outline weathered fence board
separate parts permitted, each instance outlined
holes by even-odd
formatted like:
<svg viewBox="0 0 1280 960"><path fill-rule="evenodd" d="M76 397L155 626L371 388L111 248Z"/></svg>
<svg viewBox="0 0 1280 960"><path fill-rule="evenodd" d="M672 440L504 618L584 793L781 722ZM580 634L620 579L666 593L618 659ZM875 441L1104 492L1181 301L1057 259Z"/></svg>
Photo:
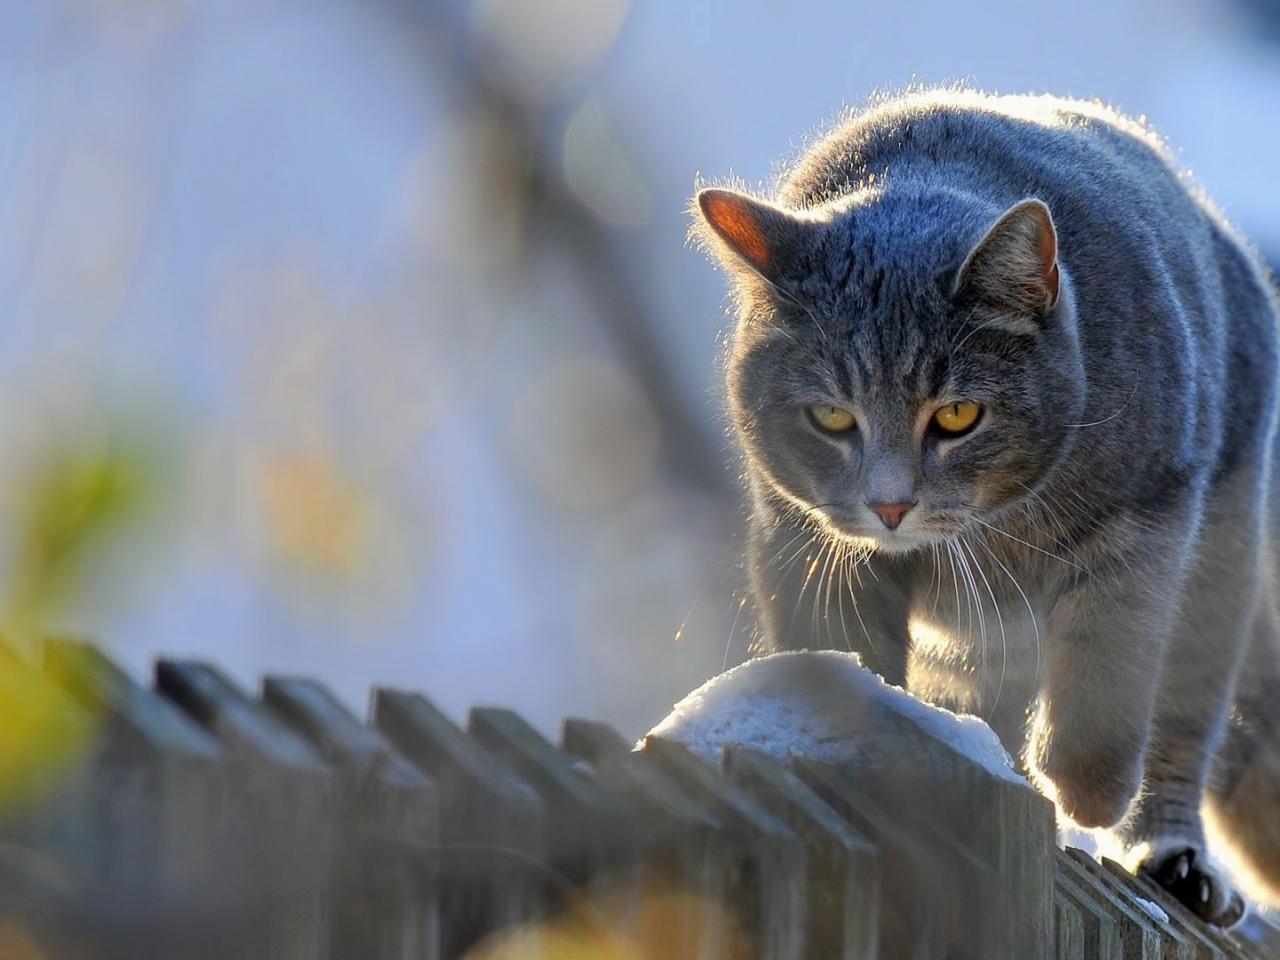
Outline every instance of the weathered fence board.
<svg viewBox="0 0 1280 960"><path fill-rule="evenodd" d="M726 873L725 888L729 902L734 904L762 955L781 960L804 957L804 904L802 899L805 865L803 847L795 833L744 792L723 778L719 773L680 744L649 737L642 748L694 798L709 807L721 824Z"/></svg>
<svg viewBox="0 0 1280 960"><path fill-rule="evenodd" d="M1168 916L1159 906L1143 895L1143 891L1138 886L1119 882L1115 876L1092 857L1080 850L1067 850L1068 855L1110 892L1114 895L1153 929L1161 946L1161 956L1174 960L1193 960L1197 947L1183 935L1171 924Z"/></svg>
<svg viewBox="0 0 1280 960"><path fill-rule="evenodd" d="M214 668L204 663L161 660L156 667L156 688L190 715L223 744L231 771L229 806L242 819L236 847L243 855L242 868L246 881L242 911L252 935L251 955L280 960L322 960L330 956L330 875L334 836L334 777L320 756L301 738Z"/></svg>
<svg viewBox="0 0 1280 960"><path fill-rule="evenodd" d="M1121 888L1127 890L1132 896L1149 901L1163 911L1169 924L1185 940L1193 946L1193 955L1199 960L1225 960L1230 954L1225 953L1219 937L1213 935L1210 928L1198 921L1187 909L1160 887L1149 880L1136 877L1114 861L1104 858L1101 862L1103 868Z"/></svg>
<svg viewBox="0 0 1280 960"><path fill-rule="evenodd" d="M1082 957L1086 960L1124 960L1124 946L1119 927L1110 910L1087 891L1073 881L1074 870L1059 863L1056 884L1059 897L1075 908L1079 914L1084 934Z"/></svg>
<svg viewBox="0 0 1280 960"><path fill-rule="evenodd" d="M628 799L635 814L634 829L642 846L643 872L639 878L642 894L662 898L667 902L672 943L681 944L691 960L718 960L729 951L732 934L718 905L731 902L727 884L728 866L734 854L722 833L720 819L673 779L649 753L631 751L631 744L608 725L575 719L565 721L562 737L564 750L590 766L592 777Z"/></svg>
<svg viewBox="0 0 1280 960"><path fill-rule="evenodd" d="M421 856L404 856L402 849L419 850L438 841L439 804L435 784L423 773L399 756L379 732L359 722L321 685L304 679L267 677L263 687L263 701L317 751L336 773L336 858L346 868L336 872L332 893L334 908L334 956L387 960L410 958L432 960L441 955L438 878Z"/></svg>
<svg viewBox="0 0 1280 960"><path fill-rule="evenodd" d="M496 708L474 708L470 713L468 729L473 738L513 769L542 796L548 812L546 851L550 859L575 882L582 883L594 872L607 872L611 866L634 860L639 843L630 830L631 812L622 797L585 777L574 766L573 758L555 748L513 711Z"/></svg>
<svg viewBox="0 0 1280 960"><path fill-rule="evenodd" d="M789 827L804 846L807 866L805 895L807 908L805 955L856 960L869 960L878 954L877 919L880 898L879 869L875 847L837 814L791 771L774 759L749 747L729 748L725 758L728 775L776 818Z"/></svg>
<svg viewBox="0 0 1280 960"><path fill-rule="evenodd" d="M457 727L420 695L381 688L374 693L373 716L375 725L400 752L436 782L440 801L440 841L428 859L439 869L444 919L443 939L447 956L454 956L487 933L536 917L544 901L547 809L537 792L491 753Z"/></svg>
<svg viewBox="0 0 1280 960"><path fill-rule="evenodd" d="M927 824L904 823L861 790L846 770L796 757L792 763L800 779L877 847L881 866L879 932L882 955L924 960L971 955L976 944L963 925L964 918L974 916L966 909L971 903L955 868L961 860L970 869L960 871L973 886L996 882L989 868L947 839L931 833Z"/></svg>
<svg viewBox="0 0 1280 960"><path fill-rule="evenodd" d="M982 960L1046 957L1068 960L1253 960L1280 958L1280 930L1262 913L1229 934L1206 926L1158 887L1114 863L1055 846L1052 808L1022 780L970 759L904 712L878 731L873 751L837 765L730 743L715 764L674 741L650 737L640 750L606 724L569 719L557 748L511 710L477 708L464 732L419 694L376 690L369 724L357 719L324 686L305 679L270 677L252 698L208 664L161 661L154 691L137 684L91 645L61 640L45 645L39 670L0 645L0 694L38 705L48 738L72 747L46 777L7 785L0 808L0 922L19 916L52 957L109 960L463 958L480 944L503 959L551 960L524 933L577 916L606 934L585 955L631 944L635 957L777 960Z"/></svg>
<svg viewBox="0 0 1280 960"><path fill-rule="evenodd" d="M233 784L219 743L168 701L134 682L91 645L67 640L48 641L43 648L43 670L88 716L84 758L91 822L101 824L77 843L72 860L84 887L93 891L93 903L80 913L87 936L106 945L115 954L132 957L172 957L195 929L203 932L206 945L232 951L242 945L240 935L224 921L242 908L229 880L234 837L226 799Z"/></svg>
<svg viewBox="0 0 1280 960"><path fill-rule="evenodd" d="M1086 953L1084 922L1080 909L1067 898L1060 895L1055 899L1054 915L1055 919L1055 960L1084 960Z"/></svg>
<svg viewBox="0 0 1280 960"><path fill-rule="evenodd" d="M1078 887L1111 916L1119 932L1123 960L1158 960L1165 955L1160 932L1146 912L1129 898L1115 892L1098 876L1083 866L1068 849L1059 856L1059 869L1071 877Z"/></svg>

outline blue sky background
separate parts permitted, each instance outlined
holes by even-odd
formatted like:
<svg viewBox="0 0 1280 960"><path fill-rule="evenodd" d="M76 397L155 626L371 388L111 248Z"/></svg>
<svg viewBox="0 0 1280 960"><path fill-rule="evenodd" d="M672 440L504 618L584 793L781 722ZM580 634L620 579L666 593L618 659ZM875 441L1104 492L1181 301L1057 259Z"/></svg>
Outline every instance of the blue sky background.
<svg viewBox="0 0 1280 960"><path fill-rule="evenodd" d="M41 610L40 629L93 635L142 678L156 655L211 657L249 686L265 671L319 675L358 709L375 682L424 690L458 719L475 702L515 706L549 732L566 713L605 718L636 735L688 689L747 651L736 564L736 506L720 490L687 482L670 463L666 421L563 237L540 226L503 171L524 169L501 123L469 101L459 63L524 106L555 177L597 223L642 304L672 382L663 401L686 410L695 430L684 438L733 476L717 397L716 359L725 322L722 278L684 242L687 202L698 176L767 181L815 127L879 89L961 80L1002 92L1045 91L1101 99L1153 120L1215 198L1273 258L1280 254L1280 192L1274 188L1280 53L1250 5L1202 0L1081 0L1075 4L814 2L786 4L602 0L484 0L441 8L457 18L450 30L423 5L377 0L11 0L0 6L0 560L9 611L21 605L23 516L44 464L126 434L157 448L147 508L97 538L76 581Z"/></svg>

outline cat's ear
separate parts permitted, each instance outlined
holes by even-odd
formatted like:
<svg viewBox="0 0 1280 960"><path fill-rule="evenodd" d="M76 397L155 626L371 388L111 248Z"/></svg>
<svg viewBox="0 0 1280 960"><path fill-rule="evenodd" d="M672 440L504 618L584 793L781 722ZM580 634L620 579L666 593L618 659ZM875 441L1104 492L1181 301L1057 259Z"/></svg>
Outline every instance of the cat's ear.
<svg viewBox="0 0 1280 960"><path fill-rule="evenodd" d="M785 210L733 190L710 188L697 193L694 232L718 258L726 268L732 270L745 268L774 284L782 283L794 269L804 233L811 226Z"/></svg>
<svg viewBox="0 0 1280 960"><path fill-rule="evenodd" d="M1060 291L1060 274L1057 257L1057 235L1049 208L1039 199L1028 199L1015 204L992 225L969 253L957 275L953 294L986 304L1014 317L1037 321L1044 318L1057 303Z"/></svg>

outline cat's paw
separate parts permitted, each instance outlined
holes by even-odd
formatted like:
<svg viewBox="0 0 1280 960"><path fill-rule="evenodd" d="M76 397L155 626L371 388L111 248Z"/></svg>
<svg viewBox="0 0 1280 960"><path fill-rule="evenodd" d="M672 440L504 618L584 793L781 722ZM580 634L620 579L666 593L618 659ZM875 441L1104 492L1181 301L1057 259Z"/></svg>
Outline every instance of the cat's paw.
<svg viewBox="0 0 1280 960"><path fill-rule="evenodd" d="M1037 771L1049 782L1047 790L1061 811L1079 826L1090 828L1114 826L1125 817L1141 785L1141 767L1130 752L1097 750L1085 752L1071 750L1059 742L1049 741L1041 751L1036 763Z"/></svg>
<svg viewBox="0 0 1280 960"><path fill-rule="evenodd" d="M1203 920L1224 928L1234 926L1245 914L1245 903L1222 868L1211 862L1202 847L1181 839L1168 839L1149 846L1137 866L1137 872L1152 879Z"/></svg>
<svg viewBox="0 0 1280 960"><path fill-rule="evenodd" d="M1131 790L1122 784L1092 783L1059 779L1054 781L1055 799L1060 809L1076 824L1085 828L1109 827L1121 821L1127 813L1137 788Z"/></svg>

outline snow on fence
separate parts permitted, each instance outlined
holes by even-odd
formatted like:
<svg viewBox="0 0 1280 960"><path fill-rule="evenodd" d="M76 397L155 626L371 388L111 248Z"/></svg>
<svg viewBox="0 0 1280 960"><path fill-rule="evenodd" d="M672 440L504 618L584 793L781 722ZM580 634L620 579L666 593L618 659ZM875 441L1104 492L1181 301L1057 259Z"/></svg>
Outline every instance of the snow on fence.
<svg viewBox="0 0 1280 960"><path fill-rule="evenodd" d="M10 655L0 671L0 696L41 691L41 729L57 743L72 744L56 783L9 784L0 814L0 932L16 921L47 958L269 958L273 960L446 958L888 958L1119 960L1280 957L1280 931L1258 916L1231 934L1207 928L1157 888L1114 865L1056 845L1053 807L1025 783L966 753L929 713L899 708L863 711L868 752L834 762L816 737L810 758L776 748L711 743L733 724L704 709L702 727L667 723L638 750L606 724L570 719L555 746L510 710L474 709L464 732L416 693L378 688L364 723L314 681L271 677L251 696L206 663L160 661L151 688L137 684L91 646L63 641L47 643L39 670Z"/></svg>

